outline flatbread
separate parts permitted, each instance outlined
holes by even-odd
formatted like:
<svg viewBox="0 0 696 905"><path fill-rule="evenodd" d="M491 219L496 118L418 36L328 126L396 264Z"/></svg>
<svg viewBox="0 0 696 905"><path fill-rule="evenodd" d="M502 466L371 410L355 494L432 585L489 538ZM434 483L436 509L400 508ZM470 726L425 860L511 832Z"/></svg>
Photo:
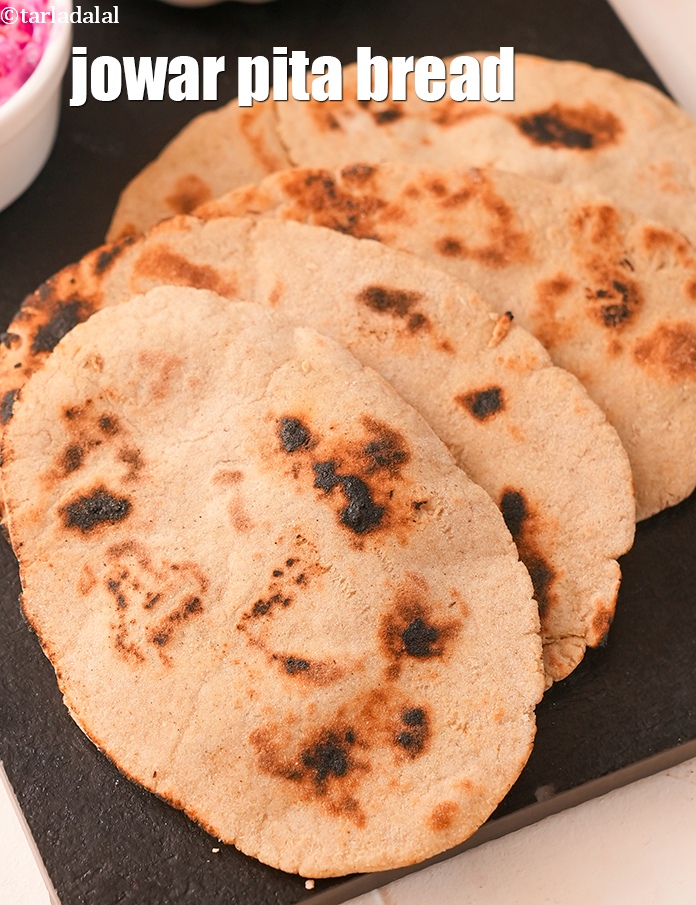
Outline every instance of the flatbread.
<svg viewBox="0 0 696 905"><path fill-rule="evenodd" d="M696 240L696 123L660 91L644 83L582 63L515 54L515 101L454 102L448 96L437 102L421 101L411 89L408 102L361 103L356 100L356 66L344 67L344 101L320 103L315 101L276 104L277 132L291 160L306 166L343 166L359 161L409 160L436 167L466 166L493 167L521 173L614 200L639 216L664 222ZM466 54L482 60L488 53Z"/></svg>
<svg viewBox="0 0 696 905"><path fill-rule="evenodd" d="M406 102L357 102L355 64L343 67L343 101L267 102L269 131L263 141L282 143L288 161L295 166L339 167L362 161L408 160L433 167L492 166L525 174L578 190L603 195L641 217L661 221L696 240L696 125L680 108L653 87L586 64L515 54L515 101L452 101L448 96L437 102L419 101L411 84ZM150 204L149 197L171 195L176 181L189 174L212 185L206 148L211 130L229 114L220 111L194 120L164 151L151 174L127 189L123 196L134 209ZM116 211L109 239L148 228L157 221L153 216L138 217L124 214L125 199ZM229 165L216 163L214 194L242 186L232 155L224 155ZM482 59L486 53L467 54ZM230 130L227 141L237 141ZM154 213L163 217L161 204Z"/></svg>
<svg viewBox="0 0 696 905"><path fill-rule="evenodd" d="M268 311L193 290L168 287L96 315L68 335L26 387L5 437L3 475L11 530L20 564L24 610L55 667L67 705L77 722L126 774L188 813L216 836L275 867L316 877L389 868L421 860L463 840L488 816L516 778L532 747L535 704L544 689L538 619L530 582L499 513L484 491L468 480L424 421L377 375L314 330L278 327Z"/></svg>
<svg viewBox="0 0 696 905"><path fill-rule="evenodd" d="M567 675L582 658L586 645L596 645L605 638L614 610L621 572L615 559L631 546L634 530L634 503L629 463L615 431L572 375L552 366L547 353L535 339L504 317L493 316L469 287L408 254L323 229L295 224L220 218L206 222L184 216L159 225L146 238L99 250L56 276L28 298L9 330L14 338L0 360L0 385L7 415L26 375L41 365L68 320L123 301L154 286L168 283L209 288L232 299L239 296L271 307L296 325L311 325L344 344L361 361L385 376L406 400L420 411L453 452L457 461L501 506L533 579L542 617L545 667L549 683Z"/></svg>
<svg viewBox="0 0 696 905"><path fill-rule="evenodd" d="M628 454L634 475L638 519L643 519L688 497L696 485L696 446L692 439L696 423L696 250L675 230L637 219L621 207L522 176L487 170L440 171L401 164L352 165L339 172L306 168L274 174L256 186L240 189L204 206L196 213L203 217L257 215L317 224L415 253L440 268L468 282L501 313L511 309L516 321L542 341L555 363L576 375L616 428Z"/></svg>
<svg viewBox="0 0 696 905"><path fill-rule="evenodd" d="M290 162L276 134L275 117L272 105L262 104L246 109L240 108L235 100L223 108L202 114L180 132L158 157L138 174L122 192L108 234L109 241L139 232L171 216L190 213L194 208L228 190L232 186L255 182L269 173L289 166Z"/></svg>

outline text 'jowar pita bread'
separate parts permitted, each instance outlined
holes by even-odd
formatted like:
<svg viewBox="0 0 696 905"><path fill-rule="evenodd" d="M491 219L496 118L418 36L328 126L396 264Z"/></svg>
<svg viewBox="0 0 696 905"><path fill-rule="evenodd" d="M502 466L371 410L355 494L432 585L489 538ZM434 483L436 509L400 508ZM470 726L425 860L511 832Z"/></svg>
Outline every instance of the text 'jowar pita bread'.
<svg viewBox="0 0 696 905"><path fill-rule="evenodd" d="M311 326L341 342L362 362L378 370L424 416L454 454L459 465L488 492L502 510L533 580L541 615L548 682L563 678L581 661L586 645L596 645L605 639L613 614L621 574L616 560L632 543L635 520L630 466L616 433L573 376L552 366L546 351L529 333L492 314L469 287L412 256L375 243L300 224L225 218L204 221L183 217L162 224L144 238L94 252L77 265L67 268L27 300L9 330L14 338L0 358L0 390L9 410L27 375L47 359L49 342L97 309L122 303L134 294L162 284L203 285L231 298L240 297L268 306L294 324Z"/></svg>
<svg viewBox="0 0 696 905"><path fill-rule="evenodd" d="M515 779L530 751L534 730L533 709L543 690L538 618L530 582L499 512L484 491L467 479L423 419L377 375L331 341L308 329L278 326L268 310L188 289L165 288L98 314L69 333L24 388L5 435L3 475L10 528L21 571L24 609L56 669L67 705L83 729L128 775L185 811L226 842L283 870L322 876L408 864L460 842L487 817Z"/></svg>

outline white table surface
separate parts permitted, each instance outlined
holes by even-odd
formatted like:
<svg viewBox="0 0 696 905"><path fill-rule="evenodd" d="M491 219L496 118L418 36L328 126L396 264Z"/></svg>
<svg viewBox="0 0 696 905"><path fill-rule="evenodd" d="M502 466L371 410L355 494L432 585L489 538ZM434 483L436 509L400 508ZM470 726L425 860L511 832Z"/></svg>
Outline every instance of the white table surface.
<svg viewBox="0 0 696 905"><path fill-rule="evenodd" d="M353 900L352 905L530 905L670 905L696 905L696 758L561 813L372 892ZM696 117L696 0L609 0L672 94ZM59 905L2 769L0 767L0 905Z"/></svg>

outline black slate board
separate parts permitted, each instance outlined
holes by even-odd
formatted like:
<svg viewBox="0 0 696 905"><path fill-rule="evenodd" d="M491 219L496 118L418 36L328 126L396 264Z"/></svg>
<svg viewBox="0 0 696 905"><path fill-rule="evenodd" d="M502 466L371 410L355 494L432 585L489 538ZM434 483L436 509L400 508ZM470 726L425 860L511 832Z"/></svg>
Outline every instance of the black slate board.
<svg viewBox="0 0 696 905"><path fill-rule="evenodd" d="M80 732L63 708L52 670L18 611L19 579L12 554L4 541L0 546L0 754L63 905L131 905L179 903L193 905L291 905L301 901L338 902L388 878L319 881L313 894L306 891L302 879L272 870L224 846L214 855L215 841L179 813L123 778ZM624 581L608 647L590 653L571 677L552 689L538 708L538 740L527 768L479 839L532 820L555 807L535 804L540 786L559 794L556 809L577 795L595 794L694 752L693 744L673 750L696 734L696 497L640 526L634 550L623 559ZM220 103L236 95L236 57L272 53L273 45L305 50L310 57L332 53L348 64L358 45L370 45L375 53L446 55L470 49L514 45L517 51L582 60L660 85L655 76L604 0L531 0L407 1L283 0L264 6L229 4L197 11L172 8L151 0L121 0L119 26L77 25L73 41L95 55L227 55L228 71L220 81ZM93 102L77 109L67 106L68 83L58 143L46 169L31 189L0 217L0 312L5 325L23 297L50 274L101 242L120 189L195 114L216 104ZM664 756L641 766L638 762L662 752Z"/></svg>

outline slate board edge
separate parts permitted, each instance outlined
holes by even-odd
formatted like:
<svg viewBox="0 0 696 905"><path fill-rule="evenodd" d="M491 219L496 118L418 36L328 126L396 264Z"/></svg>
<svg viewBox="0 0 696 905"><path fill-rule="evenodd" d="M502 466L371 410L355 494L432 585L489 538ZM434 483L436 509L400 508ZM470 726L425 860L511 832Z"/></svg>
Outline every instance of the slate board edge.
<svg viewBox="0 0 696 905"><path fill-rule="evenodd" d="M23 833L27 844L34 859L35 864L48 893L48 898L50 905L61 905L59 898L44 863L43 859L25 816L4 768L4 763L0 759L0 786L8 799Z"/></svg>

